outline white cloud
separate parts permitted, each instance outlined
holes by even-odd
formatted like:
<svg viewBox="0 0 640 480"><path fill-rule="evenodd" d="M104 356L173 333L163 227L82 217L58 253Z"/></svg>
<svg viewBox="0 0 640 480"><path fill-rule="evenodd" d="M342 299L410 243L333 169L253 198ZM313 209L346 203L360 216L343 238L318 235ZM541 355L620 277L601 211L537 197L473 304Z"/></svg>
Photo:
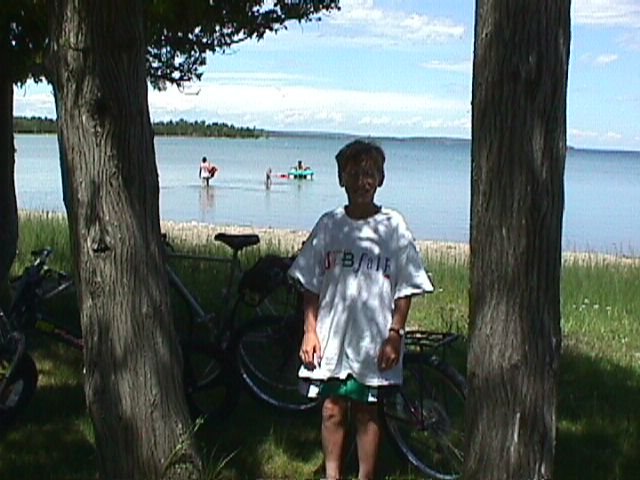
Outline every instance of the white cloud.
<svg viewBox="0 0 640 480"><path fill-rule="evenodd" d="M446 119L452 116L464 116L468 106L468 101L437 98L427 94L413 94L388 91L372 91L337 89L322 89L299 85L285 86L266 83L262 85L253 84L252 76L248 75L246 84L202 84L199 95L184 95L173 87L164 92L149 91L150 109L154 120L164 120L180 118L230 122L239 125L271 129L340 131L358 133L388 134L406 136L428 134L427 130L435 127L464 128L459 122ZM432 118L443 118L435 123Z"/></svg>
<svg viewBox="0 0 640 480"><path fill-rule="evenodd" d="M20 111L29 110L29 116L47 116L51 117L54 109L54 102L52 94L39 94L26 97L15 97L14 100L15 110L19 112Z"/></svg>
<svg viewBox="0 0 640 480"><path fill-rule="evenodd" d="M611 53L607 53L596 55L590 53L586 53L579 57L580 62L593 66L599 67L606 66L612 63L617 62L620 58L618 54Z"/></svg>
<svg viewBox="0 0 640 480"><path fill-rule="evenodd" d="M620 140L624 138L624 136L617 132L608 131L606 132L589 130L569 129L568 132L568 137L574 141L597 141L602 144L614 145Z"/></svg>
<svg viewBox="0 0 640 480"><path fill-rule="evenodd" d="M596 57L593 62L595 66L602 66L607 65L618 60L619 56L616 54L601 54Z"/></svg>
<svg viewBox="0 0 640 480"><path fill-rule="evenodd" d="M391 118L386 116L374 117L370 116L362 117L358 123L361 125L370 126L387 126L393 123Z"/></svg>
<svg viewBox="0 0 640 480"><path fill-rule="evenodd" d="M623 138L624 137L620 134L616 132L607 132L604 136L605 139L611 141L617 141Z"/></svg>
<svg viewBox="0 0 640 480"><path fill-rule="evenodd" d="M268 83L256 84L250 82L243 84L220 84L202 83L199 95L184 95L173 87L164 92L149 91L149 99L152 110L168 112L188 111L195 108L207 110L207 105L215 106L216 111L234 113L249 110L253 112L299 110L326 110L328 106L334 111L370 111L403 113L459 110L467 107L467 102L455 100L441 99L425 94L415 94L386 91L371 91L336 89L321 89L299 85L288 86Z"/></svg>
<svg viewBox="0 0 640 480"><path fill-rule="evenodd" d="M354 43L361 45L370 45L393 46L404 45L413 47L435 42L444 42L462 38L465 32L465 26L444 18L432 18L422 14L377 8L372 0L342 0L341 5L341 10L327 15L324 19L329 27L336 27L342 32L340 41ZM327 33L335 39L332 32Z"/></svg>
<svg viewBox="0 0 640 480"><path fill-rule="evenodd" d="M568 136L579 139L595 139L600 137L601 135L599 132L587 130L573 129L568 129Z"/></svg>
<svg viewBox="0 0 640 480"><path fill-rule="evenodd" d="M32 81L21 87L14 87L14 114L20 116L32 116L54 118L56 117L53 95L50 86L44 83L34 84Z"/></svg>
<svg viewBox="0 0 640 480"><path fill-rule="evenodd" d="M625 48L629 50L636 51L640 51L640 28L625 33L620 36L620 44Z"/></svg>
<svg viewBox="0 0 640 480"><path fill-rule="evenodd" d="M425 62L427 63L422 63L421 66L427 69L451 72L455 72L471 74L472 72L472 61L456 62L449 62L435 61Z"/></svg>
<svg viewBox="0 0 640 480"><path fill-rule="evenodd" d="M615 26L635 28L640 28L640 5L637 0L574 0L572 3L572 19L577 24L607 26Z"/></svg>
<svg viewBox="0 0 640 480"><path fill-rule="evenodd" d="M294 74L279 72L218 72L214 70L208 71L202 81L203 82L215 83L216 85L227 84L248 84L263 85L266 83L285 83L298 82L311 79L310 77L298 74Z"/></svg>

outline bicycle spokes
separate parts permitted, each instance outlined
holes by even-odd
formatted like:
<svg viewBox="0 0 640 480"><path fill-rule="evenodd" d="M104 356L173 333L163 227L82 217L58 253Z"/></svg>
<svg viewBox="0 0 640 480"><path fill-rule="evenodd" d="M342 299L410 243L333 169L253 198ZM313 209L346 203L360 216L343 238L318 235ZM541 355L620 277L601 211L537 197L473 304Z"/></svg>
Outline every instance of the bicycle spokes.
<svg viewBox="0 0 640 480"><path fill-rule="evenodd" d="M403 385L391 391L383 400L385 421L390 434L404 456L423 473L432 478L450 480L458 478L462 470L463 464L464 430L464 389L457 381L457 377L442 363L422 355L414 355L406 360Z"/></svg>

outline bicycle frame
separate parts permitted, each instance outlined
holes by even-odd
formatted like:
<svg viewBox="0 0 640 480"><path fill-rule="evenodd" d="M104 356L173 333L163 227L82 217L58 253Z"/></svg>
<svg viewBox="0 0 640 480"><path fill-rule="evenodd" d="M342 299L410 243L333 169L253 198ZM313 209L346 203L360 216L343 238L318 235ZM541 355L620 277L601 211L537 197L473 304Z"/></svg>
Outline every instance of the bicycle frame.
<svg viewBox="0 0 640 480"><path fill-rule="evenodd" d="M39 307L39 303L53 298L73 288L73 279L62 272L55 272L58 284L53 288L41 294L38 290L46 279L44 272L47 272L47 261L53 253L52 249L46 248L39 251L31 252L37 257L33 264L27 268L19 282L12 305L9 309L8 317L13 329L17 331L29 328L67 344L79 350L83 350L83 342L80 334L73 333L51 316L43 313ZM18 319L24 320L33 317L33 325L18 325Z"/></svg>
<svg viewBox="0 0 640 480"><path fill-rule="evenodd" d="M248 243L242 243L243 236L226 235L227 243L224 239L220 240L232 250L231 257L223 257L196 255L176 253L164 237L165 243L168 248L168 254L170 258L210 262L222 264L228 264L227 278L221 299L224 306L223 311L213 312L207 312L170 265L166 265L170 286L174 288L189 308L191 315L190 322L207 326L211 335L211 339L214 343L224 346L225 335L233 332L236 326L234 322L241 299L237 293L238 280L244 272L240 258L240 254L243 249L259 243L259 237L249 238ZM260 305L255 307L258 313L275 313L276 309L266 300ZM233 238L239 238L238 243L234 243Z"/></svg>
<svg viewBox="0 0 640 480"><path fill-rule="evenodd" d="M2 398L4 391L23 355L26 350L26 339L22 333L14 329L11 321L5 316L4 312L0 309L0 353L4 354L8 353L11 358L9 366L0 383L0 398Z"/></svg>
<svg viewBox="0 0 640 480"><path fill-rule="evenodd" d="M38 332L62 342L78 350L82 351L84 347L82 336L71 332L58 324L52 317L49 317L39 313L35 324L34 329Z"/></svg>
<svg viewBox="0 0 640 480"><path fill-rule="evenodd" d="M176 290L182 299L187 305L191 313L190 321L207 327L214 341L220 341L216 336L232 328L231 323L238 305L238 300L232 301L235 281L242 270L239 254L240 250L234 249L231 257L215 257L177 253L173 252L169 254L170 258L211 262L229 265L227 275L226 288L223 288L222 303L226 308L220 313L214 312L207 313L199 301L183 282L175 270L167 264L166 269L170 285ZM221 321L216 323L219 314Z"/></svg>

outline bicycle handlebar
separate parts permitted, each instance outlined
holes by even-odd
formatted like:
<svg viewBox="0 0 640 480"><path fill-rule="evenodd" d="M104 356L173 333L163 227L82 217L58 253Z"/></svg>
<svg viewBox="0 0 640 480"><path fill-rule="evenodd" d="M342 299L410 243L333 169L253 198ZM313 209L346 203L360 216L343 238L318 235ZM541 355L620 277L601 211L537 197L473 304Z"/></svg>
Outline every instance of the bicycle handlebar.
<svg viewBox="0 0 640 480"><path fill-rule="evenodd" d="M53 249L50 247L46 247L41 249L31 251L31 256L35 258L35 260L31 267L37 267L41 270L42 268L47 262L49 258L53 253Z"/></svg>

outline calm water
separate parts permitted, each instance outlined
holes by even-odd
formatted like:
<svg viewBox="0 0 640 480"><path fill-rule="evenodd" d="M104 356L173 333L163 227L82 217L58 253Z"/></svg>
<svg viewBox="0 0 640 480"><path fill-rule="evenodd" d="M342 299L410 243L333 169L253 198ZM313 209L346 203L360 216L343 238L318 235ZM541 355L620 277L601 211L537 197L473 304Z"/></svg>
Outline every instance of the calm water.
<svg viewBox="0 0 640 480"><path fill-rule="evenodd" d="M337 182L334 155L347 140L343 138L291 137L251 140L164 137L155 139L161 191L161 219L168 220L309 230L321 213L343 203L346 197ZM377 197L380 203L403 212L417 238L461 242L468 242L470 197L470 154L468 142L438 142L423 140L384 140L380 142L387 155L386 180ZM562 247L566 250L582 250L640 255L640 152L631 153L571 150L568 155L565 176L565 210ZM19 208L31 210L64 211L62 197L56 137L42 135L16 135L17 156L16 175ZM265 171L270 166L276 174L286 172L299 159L315 170L314 180L286 180L275 177L271 189L267 190L264 184ZM198 175L199 161L204 154L220 168L209 190L201 187Z"/></svg>

